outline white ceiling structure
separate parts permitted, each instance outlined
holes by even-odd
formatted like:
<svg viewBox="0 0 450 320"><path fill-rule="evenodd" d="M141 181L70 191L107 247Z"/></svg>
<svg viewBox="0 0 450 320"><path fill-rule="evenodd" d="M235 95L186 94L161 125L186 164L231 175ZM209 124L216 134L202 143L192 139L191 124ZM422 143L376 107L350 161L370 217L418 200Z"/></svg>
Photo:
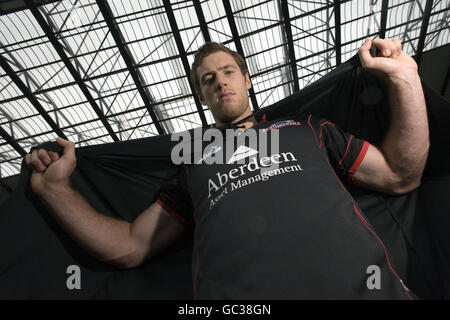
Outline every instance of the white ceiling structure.
<svg viewBox="0 0 450 320"><path fill-rule="evenodd" d="M199 104L189 77L194 52L207 41L222 42L243 55L248 65L253 87L249 93L252 109L257 110L270 105L315 81L354 55L366 36L386 38L399 37L406 52L420 61L423 52L448 44L450 35L449 28L450 0L373 0L255 1L234 0L190 1L74 0L54 1L10 0L1 2L0 31L0 178L19 174L22 158L32 146L61 137L75 141L76 147L135 139L170 133L208 125L214 122L208 108Z"/></svg>

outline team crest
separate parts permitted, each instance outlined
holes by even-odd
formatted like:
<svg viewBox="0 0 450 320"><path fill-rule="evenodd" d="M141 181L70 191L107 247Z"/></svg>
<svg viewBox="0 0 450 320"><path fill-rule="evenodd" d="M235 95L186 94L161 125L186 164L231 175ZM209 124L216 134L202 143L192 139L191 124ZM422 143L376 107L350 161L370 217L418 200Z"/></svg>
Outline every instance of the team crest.
<svg viewBox="0 0 450 320"><path fill-rule="evenodd" d="M295 125L300 127L301 123L297 121L291 120L282 120L284 121L277 122L262 130L264 131L264 132L268 130L279 129L283 127Z"/></svg>

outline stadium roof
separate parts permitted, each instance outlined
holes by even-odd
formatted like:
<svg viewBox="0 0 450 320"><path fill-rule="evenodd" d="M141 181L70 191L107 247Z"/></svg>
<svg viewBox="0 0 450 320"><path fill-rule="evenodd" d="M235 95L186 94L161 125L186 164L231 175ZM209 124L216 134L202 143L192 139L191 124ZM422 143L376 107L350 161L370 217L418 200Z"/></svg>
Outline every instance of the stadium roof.
<svg viewBox="0 0 450 320"><path fill-rule="evenodd" d="M0 32L0 178L18 174L22 158L33 146L60 136L75 142L77 147L160 135L212 124L214 120L206 106L202 106L193 92L189 77L193 54L206 41L222 42L243 55L248 65L253 87L249 92L252 110L261 109L305 87L354 55L366 36L386 38L399 37L403 44L403 50L420 61L423 52L449 43L449 18L450 0L425 0L421 1L379 0L250 1L239 0L225 1L179 1L85 0L59 1L1 1Z"/></svg>

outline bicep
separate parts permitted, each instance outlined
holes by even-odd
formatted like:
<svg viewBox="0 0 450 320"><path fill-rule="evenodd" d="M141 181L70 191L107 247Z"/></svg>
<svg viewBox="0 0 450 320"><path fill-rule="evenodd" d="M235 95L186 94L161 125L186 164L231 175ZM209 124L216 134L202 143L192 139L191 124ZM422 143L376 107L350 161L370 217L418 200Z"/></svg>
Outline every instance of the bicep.
<svg viewBox="0 0 450 320"><path fill-rule="evenodd" d="M146 259L154 256L162 251L184 235L189 228L181 223L164 209L159 203L155 202L139 215L130 226L130 234L135 244L136 250L136 254L140 263Z"/></svg>
<svg viewBox="0 0 450 320"><path fill-rule="evenodd" d="M356 185L389 194L398 194L403 193L400 187L401 180L398 177L392 170L380 148L373 145L369 144L368 150L361 163L354 174L352 182Z"/></svg>
<svg viewBox="0 0 450 320"><path fill-rule="evenodd" d="M319 131L325 145L330 162L338 175L342 178L346 178L351 180L356 185L389 194L397 195L405 193L410 191L417 187L417 180L401 179L400 175L393 171L382 151L379 147L375 146L364 140L357 138L351 134L344 131L326 120L322 119L319 125L320 131Z"/></svg>

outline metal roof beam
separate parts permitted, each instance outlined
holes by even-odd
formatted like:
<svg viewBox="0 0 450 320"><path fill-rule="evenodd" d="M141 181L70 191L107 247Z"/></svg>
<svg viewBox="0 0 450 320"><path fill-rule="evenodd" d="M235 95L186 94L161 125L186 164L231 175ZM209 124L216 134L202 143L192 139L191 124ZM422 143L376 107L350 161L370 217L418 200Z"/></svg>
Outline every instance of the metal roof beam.
<svg viewBox="0 0 450 320"><path fill-rule="evenodd" d="M172 7L169 1L164 1L164 5L166 12L173 34L176 43L180 54L182 62L187 78L190 88L193 94L194 99L203 127L208 126L206 118L201 104L198 98L192 83L191 84L190 72L191 72L188 60L187 59L186 53L176 21L173 11Z"/></svg>
<svg viewBox="0 0 450 320"><path fill-rule="evenodd" d="M0 65L9 76L15 84L23 94L30 102L44 119L47 123L55 132L59 136L65 139L67 139L66 135L62 131L49 115L44 108L32 93L30 89L26 86L9 64L5 58L0 54Z"/></svg>
<svg viewBox="0 0 450 320"><path fill-rule="evenodd" d="M24 2L19 0L5 0L0 2L0 15L4 15L24 10L28 9L27 8L24 4ZM58 4L61 0L32 0L39 5L46 5L52 3Z"/></svg>
<svg viewBox="0 0 450 320"><path fill-rule="evenodd" d="M17 151L21 156L25 156L27 153L6 131L0 126L0 136Z"/></svg>
<svg viewBox="0 0 450 320"><path fill-rule="evenodd" d="M239 19L235 19L236 26L240 30L242 34L247 34L253 31L252 27L248 21L248 16L247 18L243 10L246 10L244 0L233 0L232 3L234 10L235 10L233 16L239 16ZM248 69L253 70L259 70L260 60L253 54L258 51L255 49L254 40L249 36L241 37L241 44L243 49L247 53L246 60L247 65Z"/></svg>
<svg viewBox="0 0 450 320"><path fill-rule="evenodd" d="M229 1L227 0L223 0L223 5L225 9L228 21L236 47L238 53L245 59L245 55L244 54L242 45L239 36L237 27L234 18L231 6ZM250 96L251 101L255 111L259 111L259 107L257 102L255 93L253 88L252 86L249 90Z"/></svg>
<svg viewBox="0 0 450 320"><path fill-rule="evenodd" d="M113 14L109 5L105 0L96 0L98 6L102 14L113 37L123 59L142 99L150 115L157 130L160 135L167 133L161 125L155 112L153 109L152 105L155 101L148 91L143 87L142 83L144 82L142 77L139 72L136 68L136 64L131 53L130 53L128 49L123 43L123 37L120 30L114 23L113 19Z"/></svg>
<svg viewBox="0 0 450 320"><path fill-rule="evenodd" d="M383 0L382 3L381 14L380 25L379 36L381 39L385 39L387 22L387 17L389 5L389 0Z"/></svg>
<svg viewBox="0 0 450 320"><path fill-rule="evenodd" d="M82 80L81 76L72 64L66 53L53 32L51 28L42 15L39 11L35 3L31 0L25 0L26 4L46 35L68 70L76 82L78 86L85 96L91 106L92 107L107 131L114 141L119 141L119 139L110 125L102 111L99 107L89 91L86 85Z"/></svg>
<svg viewBox="0 0 450 320"><path fill-rule="evenodd" d="M340 0L334 0L334 7L335 27L335 42L336 62L336 66L340 65L341 63L341 14L340 10L341 6L340 4Z"/></svg>
<svg viewBox="0 0 450 320"><path fill-rule="evenodd" d="M280 0L279 3L280 4L284 22L284 29L286 37L286 40L290 62L290 65L293 83L294 91L295 92L299 91L299 82L296 62L295 53L293 42L291 23L289 12L288 4L286 0Z"/></svg>
<svg viewBox="0 0 450 320"><path fill-rule="evenodd" d="M202 34L204 38L205 42L211 42L211 38L209 33L207 25L202 8L199 0L194 0L193 2L196 13L200 26Z"/></svg>
<svg viewBox="0 0 450 320"><path fill-rule="evenodd" d="M420 62L421 60L422 54L425 44L425 40L429 23L429 21L431 14L433 4L433 0L427 0L425 8L424 15L422 20L422 24L417 48L416 61L419 66L420 66Z"/></svg>
<svg viewBox="0 0 450 320"><path fill-rule="evenodd" d="M34 92L34 96L38 96L39 89L43 87L43 85L39 84L29 73L28 71L24 71L22 64L17 60L15 56L11 54L11 52L3 44L0 40L0 46L3 46L6 54L8 55L8 57L16 67L20 69L22 74L26 79L27 84L30 83L38 89ZM37 98L35 99L44 101L53 107L53 109L55 116L56 125L60 128L59 118L63 118L67 123L70 123L69 119L57 108L57 104L53 100L48 94L47 92L43 92L41 99ZM28 131L20 125L16 124L21 130L28 133ZM10 122L15 122L11 117L11 119L4 113L7 117ZM78 135L84 135L76 130L75 130ZM25 96L21 96L22 99L27 97ZM10 100L13 101L14 98ZM16 120L20 119L15 119Z"/></svg>
<svg viewBox="0 0 450 320"><path fill-rule="evenodd" d="M284 19L282 5L281 0L277 1L279 19L281 22L280 27L281 45L279 45L260 51L259 54L268 52L269 51L281 47L283 52L283 60L291 62L289 51L289 47L288 49L290 43L287 39L286 28L284 23ZM294 89L295 85L293 78L292 65L286 65L283 69L283 71L280 70L282 78L286 78L287 81L283 83L282 89L284 93L284 96L289 96L296 90ZM260 90L259 94L267 90ZM255 53L248 56L254 56L257 54Z"/></svg>

